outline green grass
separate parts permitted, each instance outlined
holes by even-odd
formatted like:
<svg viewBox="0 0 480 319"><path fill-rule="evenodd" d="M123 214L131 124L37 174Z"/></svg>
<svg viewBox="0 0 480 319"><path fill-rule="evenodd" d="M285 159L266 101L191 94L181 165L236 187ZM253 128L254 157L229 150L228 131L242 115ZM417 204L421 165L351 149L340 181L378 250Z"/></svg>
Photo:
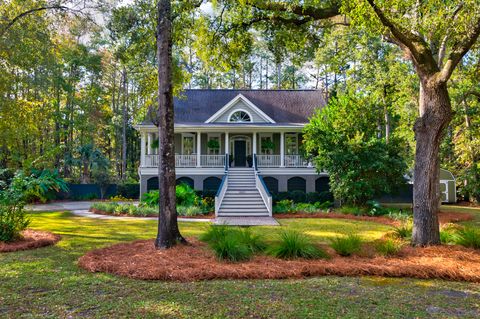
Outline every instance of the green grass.
<svg viewBox="0 0 480 319"><path fill-rule="evenodd" d="M32 216L32 228L48 230L61 234L63 238L56 246L29 251L0 254L0 318L251 318L368 318L391 317L405 318L420 317L453 317L474 318L480 316L480 286L476 284L448 282L439 280L414 280L410 279L326 277L292 280L228 280L185 283L138 281L100 273L91 274L76 267L76 260L88 250L105 246L122 241L150 238L156 235L156 221L124 220L103 220L75 217L68 213L52 212L48 213L37 213ZM345 220L315 219L281 220L281 224L307 233L314 243L325 243L339 234L357 233L366 241L375 240L391 228L384 225ZM180 223L180 229L185 236L199 236L208 227L202 223ZM274 241L283 227L253 227L253 234L262 234L270 242Z"/></svg>

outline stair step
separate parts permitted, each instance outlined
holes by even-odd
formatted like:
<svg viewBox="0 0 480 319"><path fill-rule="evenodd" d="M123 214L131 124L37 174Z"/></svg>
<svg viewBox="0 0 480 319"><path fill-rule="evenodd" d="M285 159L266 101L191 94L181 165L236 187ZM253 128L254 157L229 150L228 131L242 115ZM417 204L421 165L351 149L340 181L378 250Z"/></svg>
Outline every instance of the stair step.
<svg viewBox="0 0 480 319"><path fill-rule="evenodd" d="M245 213L242 212L238 213L226 213L218 214L218 217L269 217L271 216L267 213L269 212L259 213Z"/></svg>
<svg viewBox="0 0 480 319"><path fill-rule="evenodd" d="M219 213L236 213L240 212L247 213L263 213L267 212L268 213L267 209L265 207L261 208L239 208L225 208L221 207L219 211Z"/></svg>
<svg viewBox="0 0 480 319"><path fill-rule="evenodd" d="M224 203L222 202L221 208L226 208L243 209L243 208L247 209L254 208L254 209L259 208L265 208L265 205L262 200L262 202L246 203L247 202L241 203L232 202L228 203Z"/></svg>

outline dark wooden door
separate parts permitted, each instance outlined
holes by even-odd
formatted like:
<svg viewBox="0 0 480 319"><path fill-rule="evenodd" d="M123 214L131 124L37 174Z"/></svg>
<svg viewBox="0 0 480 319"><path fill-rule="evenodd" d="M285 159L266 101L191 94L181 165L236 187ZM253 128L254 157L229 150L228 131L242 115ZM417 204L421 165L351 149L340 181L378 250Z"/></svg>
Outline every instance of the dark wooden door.
<svg viewBox="0 0 480 319"><path fill-rule="evenodd" d="M235 156L234 159L234 163L235 167L242 167L246 166L246 141L242 141L240 140L234 142L234 152Z"/></svg>

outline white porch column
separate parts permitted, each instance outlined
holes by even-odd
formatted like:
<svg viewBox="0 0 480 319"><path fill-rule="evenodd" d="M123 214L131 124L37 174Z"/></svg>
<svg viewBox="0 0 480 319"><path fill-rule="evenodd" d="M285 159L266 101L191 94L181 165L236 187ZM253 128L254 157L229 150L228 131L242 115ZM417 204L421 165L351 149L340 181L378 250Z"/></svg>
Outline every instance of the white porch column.
<svg viewBox="0 0 480 319"><path fill-rule="evenodd" d="M229 152L229 132L225 132L225 154L228 154Z"/></svg>
<svg viewBox="0 0 480 319"><path fill-rule="evenodd" d="M252 155L257 153L257 133L255 132L253 132L253 140L252 145L253 143L252 147L253 149L252 151Z"/></svg>
<svg viewBox="0 0 480 319"><path fill-rule="evenodd" d="M281 132L280 141L280 167L285 167L284 162L285 164L284 158L285 148L284 150L285 140L285 133L283 132Z"/></svg>
<svg viewBox="0 0 480 319"><path fill-rule="evenodd" d="M153 143L152 137L152 133L147 133L147 154L150 155L153 153L152 150L152 141Z"/></svg>
<svg viewBox="0 0 480 319"><path fill-rule="evenodd" d="M145 132L141 132L141 153L140 166L143 167L145 166L145 162L146 150L145 144L146 140L145 139Z"/></svg>
<svg viewBox="0 0 480 319"><path fill-rule="evenodd" d="M201 167L201 136L201 132L197 132L197 146L196 144L197 148L197 167Z"/></svg>

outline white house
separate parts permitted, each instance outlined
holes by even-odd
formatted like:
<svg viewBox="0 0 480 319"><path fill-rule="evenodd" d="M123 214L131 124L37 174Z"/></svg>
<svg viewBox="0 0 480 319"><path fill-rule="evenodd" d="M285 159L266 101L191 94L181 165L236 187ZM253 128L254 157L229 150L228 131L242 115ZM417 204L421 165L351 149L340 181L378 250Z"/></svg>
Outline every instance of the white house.
<svg viewBox="0 0 480 319"><path fill-rule="evenodd" d="M328 190L328 178L326 173L318 173L309 161L302 156L302 129L316 109L323 107L325 103L321 91L315 90L185 90L182 95L174 100L175 114L175 155L177 182L188 183L197 190L210 191L216 194L216 215L221 216L272 216L271 193L298 190L306 192L323 191ZM141 135L141 163L139 169L141 194L149 190L158 188L157 128L150 122L146 121L136 127Z"/></svg>

